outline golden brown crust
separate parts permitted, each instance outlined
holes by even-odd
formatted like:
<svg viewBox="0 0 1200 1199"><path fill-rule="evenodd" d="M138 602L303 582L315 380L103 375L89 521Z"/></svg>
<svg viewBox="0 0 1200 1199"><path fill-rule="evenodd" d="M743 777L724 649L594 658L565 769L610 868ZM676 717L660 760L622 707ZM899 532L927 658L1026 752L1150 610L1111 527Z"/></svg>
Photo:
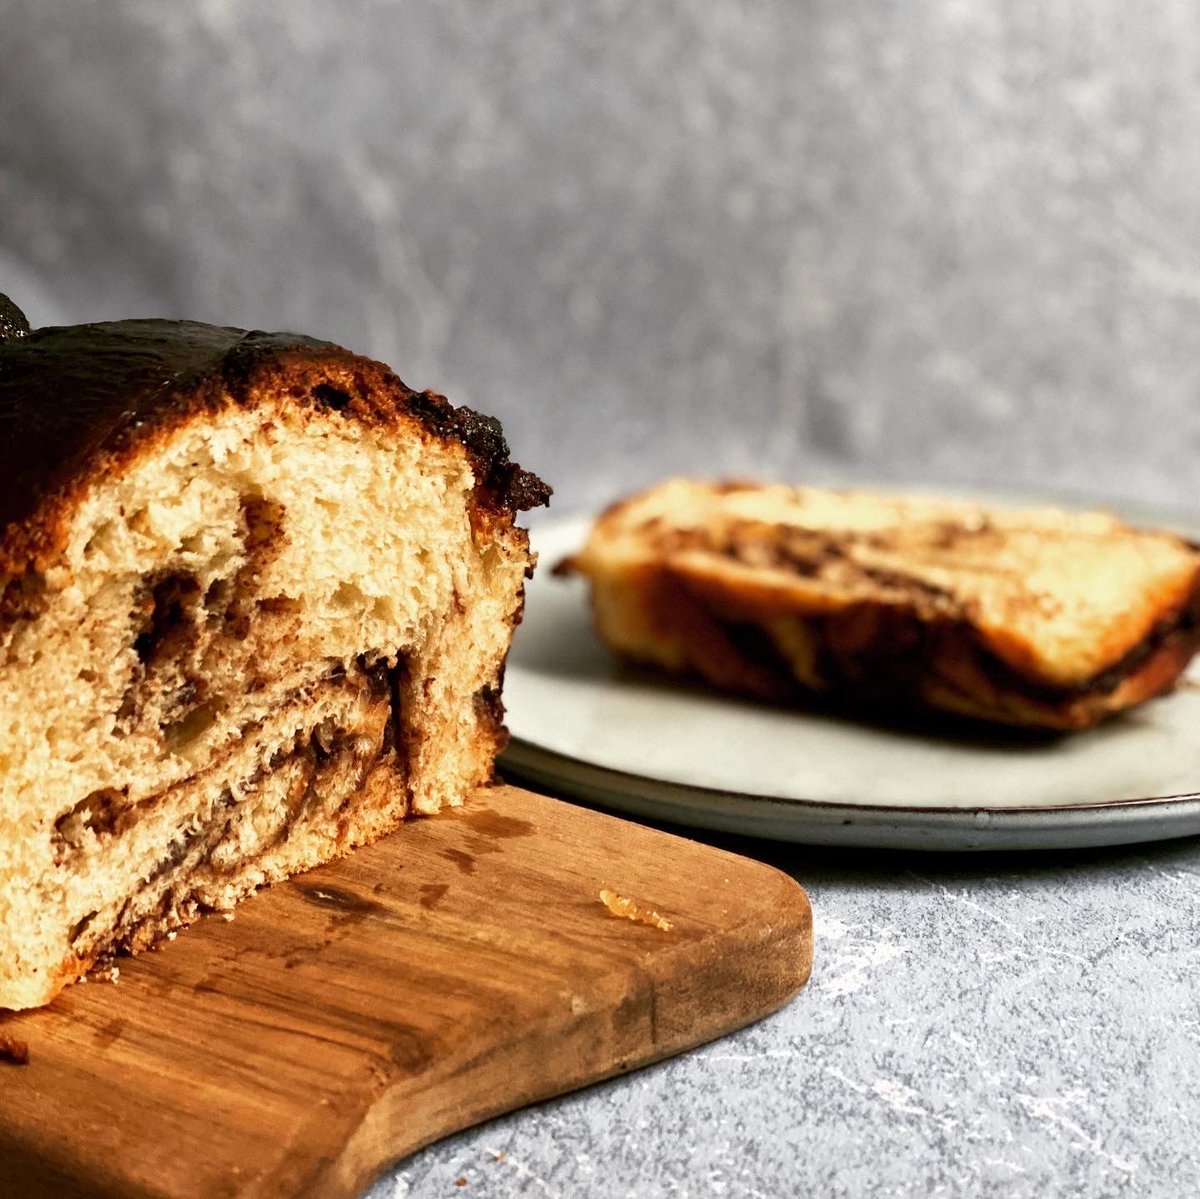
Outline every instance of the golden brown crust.
<svg viewBox="0 0 1200 1199"><path fill-rule="evenodd" d="M1170 688L1200 645L1200 553L1178 537L1131 531L1104 517L1091 520L1046 512L989 516L986 509L913 502L911 510L824 493L769 489L739 482L714 485L674 481L611 505L597 521L586 548L561 565L590 577L599 633L622 656L702 677L723 688L779 701L816 690L872 705L931 707L992 721L1061 729L1081 729ZM1072 552L1087 557L1100 579L1109 545L1121 546L1112 571L1143 564L1145 579L1118 579L1117 598L1100 607L1073 576ZM1039 541L1066 560L1033 583ZM834 518L828 527L806 520L811 510Z"/></svg>

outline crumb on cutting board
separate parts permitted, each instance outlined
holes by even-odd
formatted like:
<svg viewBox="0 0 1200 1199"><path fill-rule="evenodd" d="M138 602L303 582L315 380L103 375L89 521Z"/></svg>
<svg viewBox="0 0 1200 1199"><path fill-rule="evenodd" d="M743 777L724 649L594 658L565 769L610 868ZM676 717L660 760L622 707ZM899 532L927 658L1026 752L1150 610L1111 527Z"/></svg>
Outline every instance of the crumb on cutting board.
<svg viewBox="0 0 1200 1199"><path fill-rule="evenodd" d="M673 925L656 911L640 905L635 901L607 889L601 889L599 893L600 900L612 915L657 928L667 933L672 930Z"/></svg>
<svg viewBox="0 0 1200 1199"><path fill-rule="evenodd" d="M30 1058L28 1042L0 1032L0 1063L21 1066L28 1065Z"/></svg>
<svg viewBox="0 0 1200 1199"><path fill-rule="evenodd" d="M75 980L76 984L85 984L90 981L99 982L109 982L115 984L119 982L120 974L120 967L109 957L97 961L88 973L80 976Z"/></svg>

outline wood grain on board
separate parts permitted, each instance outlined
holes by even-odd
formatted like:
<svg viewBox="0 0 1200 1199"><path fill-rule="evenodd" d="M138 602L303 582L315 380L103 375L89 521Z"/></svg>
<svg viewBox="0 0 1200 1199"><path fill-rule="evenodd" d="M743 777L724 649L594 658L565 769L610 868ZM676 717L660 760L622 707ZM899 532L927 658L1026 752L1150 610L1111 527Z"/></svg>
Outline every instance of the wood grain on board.
<svg viewBox="0 0 1200 1199"><path fill-rule="evenodd" d="M811 915L806 895L789 877L765 865L671 835L512 787L479 790L461 811L412 822L381 843L259 894L239 907L232 921L210 916L159 950L121 961L119 981L76 984L45 1010L0 1016L0 1041L28 1046L28 1064L0 1063L0 1196L200 1199L356 1196L387 1164L449 1133L503 1112L662 1058L737 1028L781 1006L803 985L812 965ZM616 916L600 899L601 889L664 917L671 929Z"/></svg>

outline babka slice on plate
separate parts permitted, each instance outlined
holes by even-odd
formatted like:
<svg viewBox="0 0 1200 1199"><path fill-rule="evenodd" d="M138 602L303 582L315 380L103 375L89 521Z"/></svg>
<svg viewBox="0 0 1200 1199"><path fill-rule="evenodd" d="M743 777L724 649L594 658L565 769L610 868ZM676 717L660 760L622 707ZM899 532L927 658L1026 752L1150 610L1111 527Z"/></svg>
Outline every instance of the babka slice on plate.
<svg viewBox="0 0 1200 1199"><path fill-rule="evenodd" d="M384 366L314 339L181 322L142 320L30 330L7 303L0 311L0 927L0 1008L39 1006L106 954L146 945L207 909L228 909L256 887L321 863L393 829L411 812L433 813L489 779L504 733L499 686L532 557L515 512L546 501L549 488L511 463L498 424L431 393L414 393Z"/></svg>
<svg viewBox="0 0 1200 1199"><path fill-rule="evenodd" d="M780 701L813 692L839 695L851 708L936 709L1001 723L1067 730L1085 728L1170 688L1200 646L1200 549L1171 532L1133 529L1107 513L1003 506L937 498L748 483L673 479L616 503L597 520L584 547L561 567L588 577L599 636L625 658L702 678L724 688Z"/></svg>

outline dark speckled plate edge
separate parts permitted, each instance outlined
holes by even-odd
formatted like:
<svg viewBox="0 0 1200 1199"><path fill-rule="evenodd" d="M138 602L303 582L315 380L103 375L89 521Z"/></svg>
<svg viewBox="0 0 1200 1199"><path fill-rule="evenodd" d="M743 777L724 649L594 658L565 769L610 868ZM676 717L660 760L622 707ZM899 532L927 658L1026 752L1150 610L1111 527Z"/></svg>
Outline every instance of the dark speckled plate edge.
<svg viewBox="0 0 1200 1199"><path fill-rule="evenodd" d="M967 808L957 809L850 804L765 796L696 787L622 772L562 755L514 737L499 761L502 772L529 785L643 818L745 836L815 845L949 852L1086 848L1141 843L1200 834L1200 794L1139 798L1109 802L1026 808Z"/></svg>

